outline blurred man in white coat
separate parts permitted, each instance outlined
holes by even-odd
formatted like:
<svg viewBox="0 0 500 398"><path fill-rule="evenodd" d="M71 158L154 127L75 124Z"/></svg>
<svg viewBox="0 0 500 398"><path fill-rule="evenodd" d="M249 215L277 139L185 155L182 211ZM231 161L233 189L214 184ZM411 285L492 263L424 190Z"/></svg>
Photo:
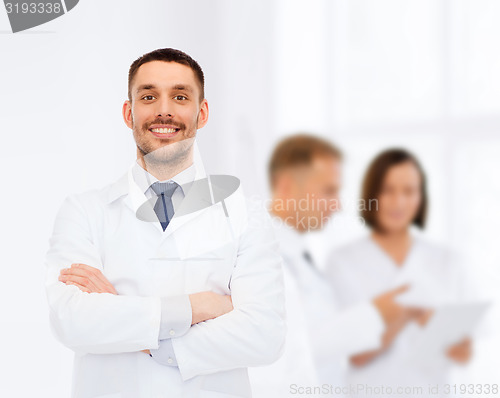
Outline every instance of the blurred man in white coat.
<svg viewBox="0 0 500 398"><path fill-rule="evenodd" d="M400 309L395 300L395 296L403 291L404 287L385 292L373 300L364 302L340 312L332 286L320 269L307 245L306 235L310 231L322 229L333 213L339 209L339 196L342 153L333 144L321 138L308 134L296 134L281 141L274 150L269 165L269 173L272 196L270 211L276 229L285 266L286 307L288 330L284 354L275 364L250 369L250 376L256 397L290 397L302 394L340 394L335 388L341 387L343 359L356 352L379 346L386 327L394 322ZM359 329L365 332L358 335Z"/></svg>
<svg viewBox="0 0 500 398"><path fill-rule="evenodd" d="M284 293L281 260L268 213L248 206L237 179L229 176L208 176L205 172L195 144L196 131L208 121L208 105L204 95L204 77L200 66L187 54L175 49L158 49L139 58L131 66L129 72L128 100L123 104L123 119L133 133L137 148L137 159L120 179L111 185L66 197L57 215L46 259L46 287L52 331L60 341L75 352L72 397L154 398L161 397L252 397L247 367L270 364L282 354L285 332Z"/></svg>

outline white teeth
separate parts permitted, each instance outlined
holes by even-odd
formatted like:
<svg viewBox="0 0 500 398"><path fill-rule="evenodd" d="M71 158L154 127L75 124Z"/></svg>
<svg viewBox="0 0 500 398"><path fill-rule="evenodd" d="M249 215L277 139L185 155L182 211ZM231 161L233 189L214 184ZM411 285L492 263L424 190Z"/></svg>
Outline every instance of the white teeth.
<svg viewBox="0 0 500 398"><path fill-rule="evenodd" d="M156 128L151 130L152 132L164 134L174 133L177 130L174 128Z"/></svg>

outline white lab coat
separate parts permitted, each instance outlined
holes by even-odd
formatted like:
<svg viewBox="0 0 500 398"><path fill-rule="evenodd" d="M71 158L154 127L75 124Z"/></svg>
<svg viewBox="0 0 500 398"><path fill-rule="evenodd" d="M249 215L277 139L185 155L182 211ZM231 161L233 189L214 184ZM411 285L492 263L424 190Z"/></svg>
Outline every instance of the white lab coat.
<svg viewBox="0 0 500 398"><path fill-rule="evenodd" d="M340 311L331 284L317 267L310 264L302 255L308 246L305 234L301 234L274 215L272 218L284 262L287 322L288 328L284 353L280 359L271 365L249 369L250 378L256 398L277 398L297 396L307 388L320 386L324 383L335 386L342 380L342 372L345 367L344 358L350 353L378 347L385 327L382 319L375 307L369 301ZM364 322L368 322L367 333L360 339L352 339L353 335Z"/></svg>
<svg viewBox="0 0 500 398"><path fill-rule="evenodd" d="M373 298L380 294L404 284L409 284L411 294L428 308L435 308L441 304L468 300L473 294L466 280L464 268L453 252L427 240L416 231L412 231L413 242L409 253L402 266L398 267L385 251L368 235L333 251L330 255L329 264L325 271L334 286L338 301L342 307L348 307ZM449 381L447 377L451 363L444 356L439 363L431 360L426 363L412 361L412 350L422 331L422 327L415 322L410 322L398 335L388 350L363 367L350 367L346 375L343 385L365 386L366 389L353 392L351 396L373 396L377 390L368 391L368 388L391 387L394 395L397 388L406 387L411 389L399 394L406 397L422 396L418 389L422 386L424 397L430 385L440 384L440 391L443 392L443 384ZM356 335L356 339L366 332L366 328L361 328Z"/></svg>
<svg viewBox="0 0 500 398"><path fill-rule="evenodd" d="M57 339L75 352L72 391L72 398L252 397L247 367L272 363L281 355L285 336L283 275L278 246L266 211L249 207L240 187L225 200L227 216L220 202L192 213L173 218L164 232L158 222L140 221L136 216L137 209L146 202L145 196L134 182L129 169L117 182L103 188L67 196L57 214L46 260L46 290L50 313L51 328ZM188 294L207 290L223 294L231 294L234 310L217 318L193 325L184 335L171 338L178 366L162 366L141 350L158 348L161 313L161 296ZM77 287L58 281L59 271L74 263L82 263L98 268L113 285L118 294L81 292ZM206 175L199 159L196 164L197 180ZM190 190L181 204L195 202Z"/></svg>

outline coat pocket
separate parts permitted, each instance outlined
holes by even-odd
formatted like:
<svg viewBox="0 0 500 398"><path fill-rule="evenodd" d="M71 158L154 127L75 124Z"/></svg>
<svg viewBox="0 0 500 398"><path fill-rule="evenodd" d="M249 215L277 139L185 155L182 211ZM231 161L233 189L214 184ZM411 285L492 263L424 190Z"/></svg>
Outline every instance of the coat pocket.
<svg viewBox="0 0 500 398"><path fill-rule="evenodd" d="M231 243L215 250L184 258L158 258L150 259L148 263L150 268L152 280L153 294L159 296L179 294L189 294L204 291L212 291L221 294L230 294L229 285L234 268L236 259L236 251Z"/></svg>

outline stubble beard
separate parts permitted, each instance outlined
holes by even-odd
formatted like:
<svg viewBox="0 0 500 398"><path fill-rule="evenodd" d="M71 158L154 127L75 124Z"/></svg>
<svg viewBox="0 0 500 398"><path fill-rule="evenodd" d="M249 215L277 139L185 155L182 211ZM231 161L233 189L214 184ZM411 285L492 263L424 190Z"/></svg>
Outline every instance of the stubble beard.
<svg viewBox="0 0 500 398"><path fill-rule="evenodd" d="M196 130L191 131L179 141L163 145L158 148L153 148L153 145L145 138L149 131L141 129L134 123L133 130L136 141L137 148L141 155L144 163L143 167L150 171L154 170L158 173L168 175L177 170L182 170L187 167L192 163L193 153L193 146L196 135Z"/></svg>

